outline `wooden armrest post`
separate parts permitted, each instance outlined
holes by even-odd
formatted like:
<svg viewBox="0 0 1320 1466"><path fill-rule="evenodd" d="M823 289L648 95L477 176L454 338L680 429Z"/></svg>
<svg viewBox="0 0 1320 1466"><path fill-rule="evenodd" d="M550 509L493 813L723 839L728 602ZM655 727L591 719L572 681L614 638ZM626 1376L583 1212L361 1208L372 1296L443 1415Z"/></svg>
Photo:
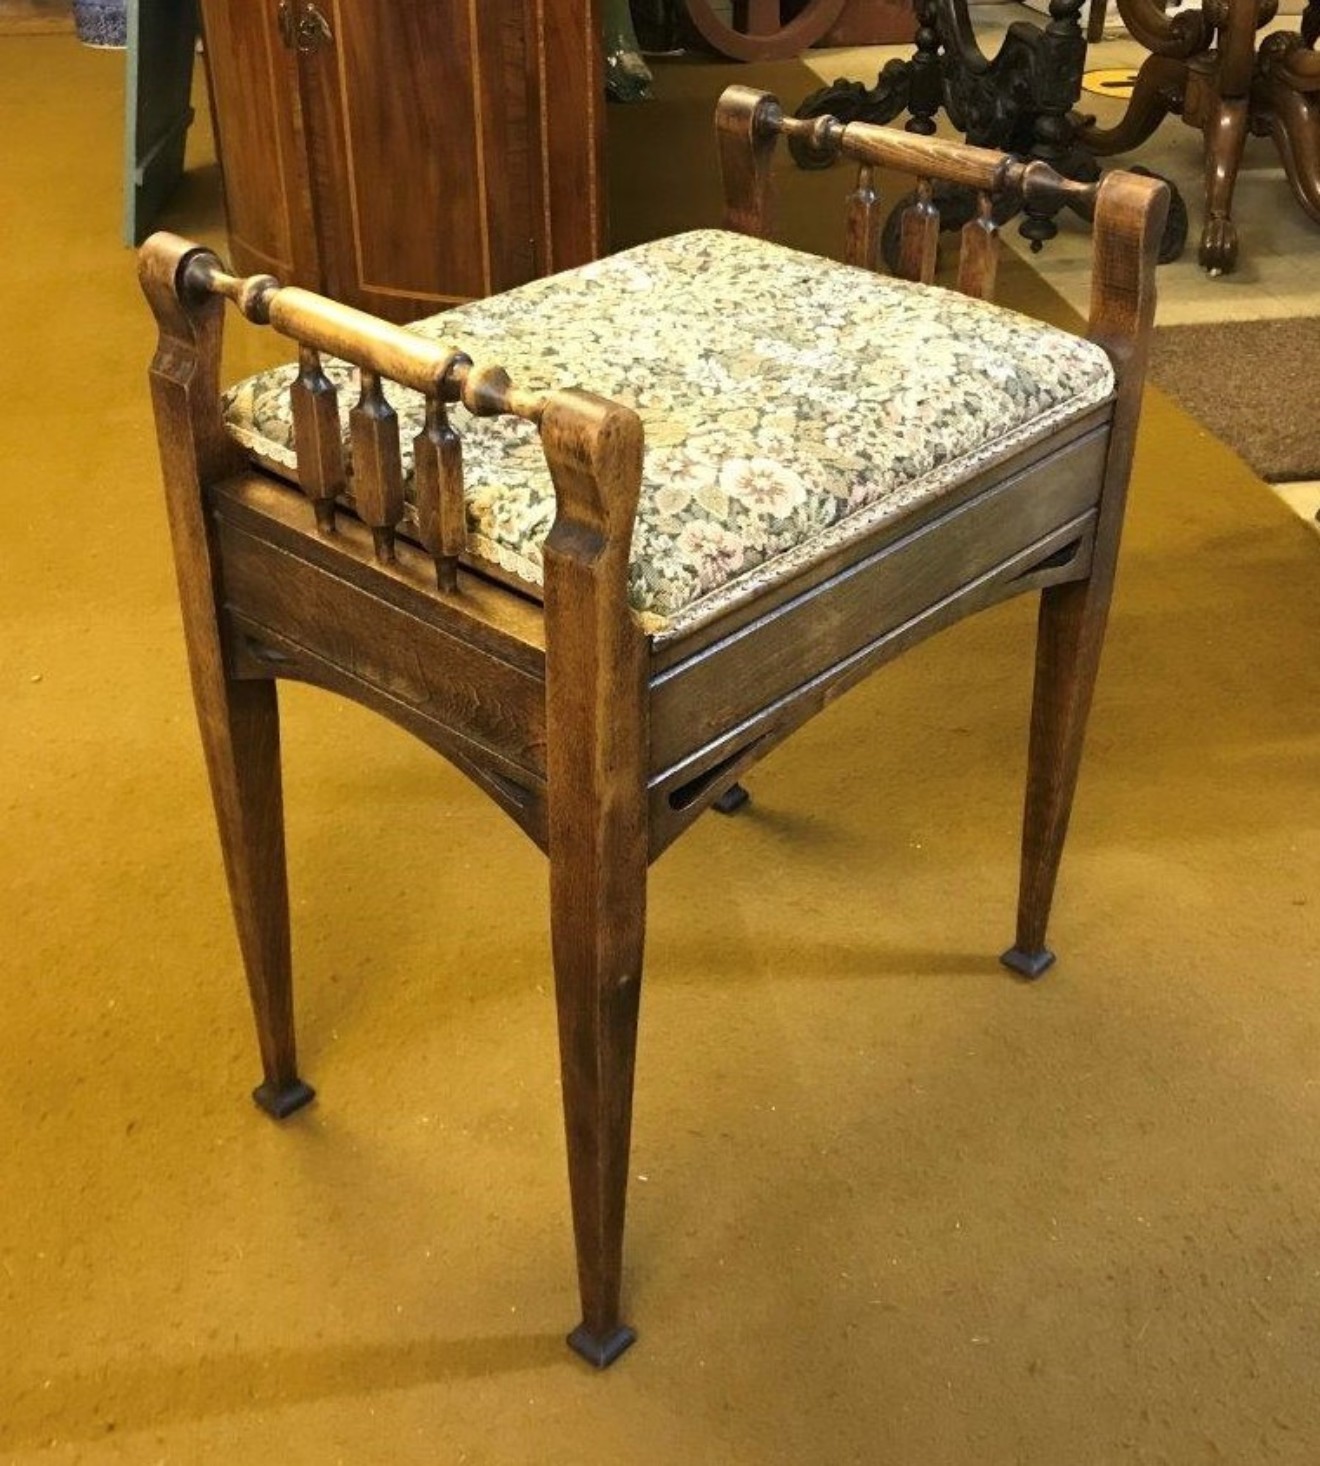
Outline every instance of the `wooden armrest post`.
<svg viewBox="0 0 1320 1466"><path fill-rule="evenodd" d="M185 481L208 482L229 472L239 456L224 429L220 409L219 375L223 330L223 301L195 285L197 275L208 267L221 268L213 252L173 235L158 232L144 243L139 254L139 281L158 324L158 345L149 371L154 406L167 409L168 419L157 416L158 437L163 460L168 460L167 485Z"/></svg>
<svg viewBox="0 0 1320 1466"><path fill-rule="evenodd" d="M1167 186L1154 179L1112 172L1100 183L1095 205L1090 338L1108 351L1116 373L1116 393L1089 575L1084 579L1046 588L1041 595L1024 817L1020 889L1015 945L1003 958L1007 966L1034 978L1054 961L1045 944L1046 927L1067 828L1111 600L1155 302L1155 270L1169 199Z"/></svg>
<svg viewBox="0 0 1320 1466"><path fill-rule="evenodd" d="M611 1362L634 1338L620 1316L622 1244L644 927L648 835L646 819L647 701L647 642L628 608L627 585L632 534L641 482L642 428L635 412L581 392L554 392L546 398L539 426L558 501L556 517L544 547L549 841L552 933L569 1167L583 1320L568 1342L597 1367Z"/></svg>
<svg viewBox="0 0 1320 1466"><path fill-rule="evenodd" d="M1158 251L1169 207L1169 187L1158 179L1125 173L1108 173L1098 185L1094 215L1092 289L1088 336L1107 351L1115 370L1117 399L1106 476L1105 497L1101 507L1103 533L1106 514L1121 522L1123 503L1109 503L1116 493L1125 493L1130 470L1155 310Z"/></svg>
<svg viewBox="0 0 1320 1466"><path fill-rule="evenodd" d="M724 201L724 227L759 238L772 238L774 223L774 188L772 168L774 154L783 117L779 102L772 95L736 84L723 91L716 110L716 131Z"/></svg>
<svg viewBox="0 0 1320 1466"><path fill-rule="evenodd" d="M223 600L218 558L205 501L206 488L240 468L243 456L223 427L218 386L224 302L206 287L207 276L222 267L214 255L172 235L158 234L147 241L139 255L140 282L160 328L150 380L191 677L233 907L258 1034L265 1079L253 1098L279 1118L309 1101L313 1092L298 1079L293 1024L289 914L284 845L277 703L273 682L232 680L219 619Z"/></svg>

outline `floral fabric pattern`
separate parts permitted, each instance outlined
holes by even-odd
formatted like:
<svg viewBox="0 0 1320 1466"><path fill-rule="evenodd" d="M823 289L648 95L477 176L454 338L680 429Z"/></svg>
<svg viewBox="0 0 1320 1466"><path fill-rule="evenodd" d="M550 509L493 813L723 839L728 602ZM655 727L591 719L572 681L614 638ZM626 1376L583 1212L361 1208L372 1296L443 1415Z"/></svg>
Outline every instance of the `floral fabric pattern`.
<svg viewBox="0 0 1320 1466"><path fill-rule="evenodd" d="M736 234L708 230L673 236L430 318L407 328L486 364L500 364L525 389L581 387L636 409L643 421L646 443L642 490L632 546L629 601L649 632L675 635L984 467L1106 400L1113 391L1113 370L1102 348L1026 317L943 289L884 278ZM534 588L542 584L541 545L555 515L553 488L534 427L511 418L478 419L455 407L451 417L463 440L469 559L489 562ZM294 368L285 366L249 379L225 394L229 429L266 467L297 477L289 397ZM422 426L422 398L386 383L400 420L405 476L411 478L411 439ZM358 392L354 367L327 361L345 417Z"/></svg>

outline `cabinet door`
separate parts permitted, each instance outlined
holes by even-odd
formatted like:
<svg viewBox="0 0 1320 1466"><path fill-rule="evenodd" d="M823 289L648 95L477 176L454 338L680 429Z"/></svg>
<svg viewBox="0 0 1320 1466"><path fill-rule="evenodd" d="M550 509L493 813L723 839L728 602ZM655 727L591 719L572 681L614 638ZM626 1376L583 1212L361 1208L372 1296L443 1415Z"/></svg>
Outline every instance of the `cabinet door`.
<svg viewBox="0 0 1320 1466"><path fill-rule="evenodd" d="M212 115L224 179L232 264L240 273L271 272L283 282L317 287L321 274L301 130L295 52L280 39L277 0L201 0Z"/></svg>
<svg viewBox="0 0 1320 1466"><path fill-rule="evenodd" d="M542 217L540 232L545 251L539 274L569 268L599 257L607 248L608 230L605 195L605 81L601 39L603 27L600 0L532 0L536 54L533 90L537 115Z"/></svg>
<svg viewBox="0 0 1320 1466"><path fill-rule="evenodd" d="M300 53L303 103L326 291L336 297L394 319L409 319L495 291L600 253L604 226L600 203L599 62L594 6L557 0L341 0L301 0L300 10L317 12L322 40Z"/></svg>
<svg viewBox="0 0 1320 1466"><path fill-rule="evenodd" d="M187 131L194 117L191 94L197 26L192 7L179 5L176 0L136 0L128 9L127 63L125 79L125 151L124 238L129 245L138 245L146 238L183 172Z"/></svg>

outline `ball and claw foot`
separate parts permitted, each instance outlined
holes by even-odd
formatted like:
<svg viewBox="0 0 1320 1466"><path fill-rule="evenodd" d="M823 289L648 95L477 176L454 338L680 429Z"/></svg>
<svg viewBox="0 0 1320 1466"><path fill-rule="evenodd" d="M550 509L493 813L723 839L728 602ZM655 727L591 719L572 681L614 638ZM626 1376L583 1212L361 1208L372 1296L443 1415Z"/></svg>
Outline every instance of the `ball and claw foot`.
<svg viewBox="0 0 1320 1466"><path fill-rule="evenodd" d="M567 1335L568 1346L595 1368L603 1370L613 1363L636 1341L636 1332L623 1324L602 1338L590 1332L584 1322Z"/></svg>
<svg viewBox="0 0 1320 1466"><path fill-rule="evenodd" d="M1056 961L1056 955L1048 949L1044 948L1029 952L1015 946L1002 954L1000 960L1003 965L1028 980L1035 980L1045 973Z"/></svg>
<svg viewBox="0 0 1320 1466"><path fill-rule="evenodd" d="M315 1090L300 1080L296 1079L290 1083L277 1087L267 1082L260 1085L253 1092L252 1098L260 1108L277 1120L282 1120L308 1104L315 1097Z"/></svg>
<svg viewBox="0 0 1320 1466"><path fill-rule="evenodd" d="M1227 216L1211 215L1207 220L1201 238L1198 257L1200 266L1212 276L1218 276L1232 272L1236 265L1238 253L1238 237L1235 225Z"/></svg>
<svg viewBox="0 0 1320 1466"><path fill-rule="evenodd" d="M735 813L750 801L750 796L747 790L739 783L734 783L721 795L713 802L712 807L721 814L730 815Z"/></svg>

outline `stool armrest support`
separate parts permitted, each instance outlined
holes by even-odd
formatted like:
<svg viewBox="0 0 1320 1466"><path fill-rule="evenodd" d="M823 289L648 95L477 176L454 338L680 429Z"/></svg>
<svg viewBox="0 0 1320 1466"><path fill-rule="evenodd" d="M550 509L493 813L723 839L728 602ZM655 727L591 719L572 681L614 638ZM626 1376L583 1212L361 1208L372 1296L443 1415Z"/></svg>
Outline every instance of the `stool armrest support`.
<svg viewBox="0 0 1320 1466"><path fill-rule="evenodd" d="M641 479L642 427L634 411L586 392L531 391L514 384L501 366L475 365L465 354L299 287L282 287L271 276L234 277L212 252L171 234L157 233L142 246L138 273L161 329L152 380L162 375L186 388L172 412L173 428L161 438L164 457L198 455L197 465L183 465L183 478L198 488L240 468L243 455L226 432L220 410L219 369L223 303L228 298L253 323L267 325L307 349L329 353L372 375L389 379L441 402L461 402L476 416L512 415L538 425L556 495L557 513L546 548L547 601L551 579L569 562L581 565L617 599L617 616L629 620L626 598L628 561ZM179 473L166 470L169 483L180 482Z"/></svg>

